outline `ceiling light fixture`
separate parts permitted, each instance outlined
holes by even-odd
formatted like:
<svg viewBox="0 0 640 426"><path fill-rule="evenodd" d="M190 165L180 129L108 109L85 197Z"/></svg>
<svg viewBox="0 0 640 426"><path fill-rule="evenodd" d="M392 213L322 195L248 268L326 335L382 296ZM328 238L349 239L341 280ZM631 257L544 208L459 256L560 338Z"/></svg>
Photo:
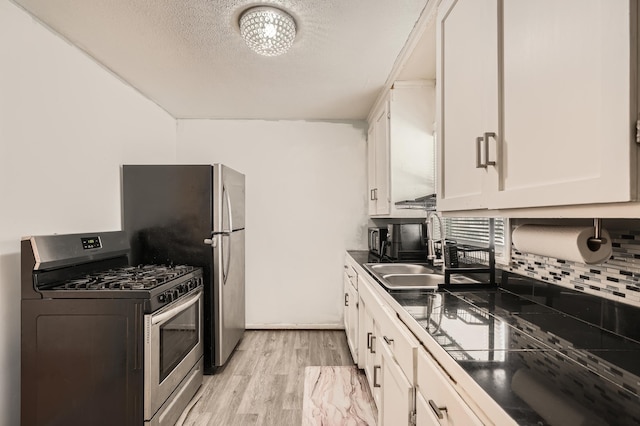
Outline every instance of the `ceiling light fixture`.
<svg viewBox="0 0 640 426"><path fill-rule="evenodd" d="M260 6L250 8L242 13L239 20L240 32L247 45L258 54L266 56L277 56L286 52L292 46L296 33L296 25L294 19L287 13L277 8L269 6Z"/></svg>

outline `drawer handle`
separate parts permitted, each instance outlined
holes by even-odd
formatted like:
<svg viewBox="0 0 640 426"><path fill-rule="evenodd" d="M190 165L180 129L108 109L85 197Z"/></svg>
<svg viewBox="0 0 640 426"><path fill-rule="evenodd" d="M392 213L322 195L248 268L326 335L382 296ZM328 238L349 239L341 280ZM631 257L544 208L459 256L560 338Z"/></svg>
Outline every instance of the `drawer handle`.
<svg viewBox="0 0 640 426"><path fill-rule="evenodd" d="M371 344L370 351L373 355L374 354L376 353L375 348L376 336L374 335L372 335L371 340Z"/></svg>
<svg viewBox="0 0 640 426"><path fill-rule="evenodd" d="M372 343L371 342L372 334L373 333L369 332L367 334L367 350L368 348L371 352Z"/></svg>
<svg viewBox="0 0 640 426"><path fill-rule="evenodd" d="M435 414L438 418L439 419L443 419L444 417L442 411L447 411L447 407L438 407L436 403L432 400L430 399L428 402L431 408ZM374 372L374 383L375 381L375 370Z"/></svg>
<svg viewBox="0 0 640 426"><path fill-rule="evenodd" d="M390 339L386 337L388 336L383 336L384 341L389 345L394 342L394 339Z"/></svg>
<svg viewBox="0 0 640 426"><path fill-rule="evenodd" d="M345 293L344 302L344 306L348 307L349 305L349 296L348 298L349 294L347 293Z"/></svg>
<svg viewBox="0 0 640 426"><path fill-rule="evenodd" d="M380 370L381 366L374 366L373 375L373 387L377 388L382 386L378 383L378 371Z"/></svg>

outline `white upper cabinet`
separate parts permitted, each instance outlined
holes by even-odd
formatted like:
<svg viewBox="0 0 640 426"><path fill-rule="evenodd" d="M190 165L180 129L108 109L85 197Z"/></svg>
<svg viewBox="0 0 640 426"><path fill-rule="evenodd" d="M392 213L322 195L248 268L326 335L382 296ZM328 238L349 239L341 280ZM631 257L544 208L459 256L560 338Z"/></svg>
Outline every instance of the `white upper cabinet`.
<svg viewBox="0 0 640 426"><path fill-rule="evenodd" d="M435 83L431 81L416 81L414 82L396 82L384 100L370 116L368 140L369 212L370 216L395 217L424 217L424 210L399 208L396 203L430 195L435 193L435 143L433 134L435 118Z"/></svg>
<svg viewBox="0 0 640 426"><path fill-rule="evenodd" d="M386 99L373 116L373 121L369 123L370 129L368 135L368 144L367 151L368 155L369 215L388 215L390 211L389 180L389 151L390 147L389 126L389 104Z"/></svg>
<svg viewBox="0 0 640 426"><path fill-rule="evenodd" d="M485 133L498 132L498 94L497 39L497 6L495 0L450 0L441 2L438 15L437 38L439 42L436 49L440 61L437 69L438 119L437 133L439 174L438 208L442 210L462 210L488 207L486 194L491 190L490 185L496 170L491 167L477 167L487 162L486 149L487 145L495 146L495 140L487 136L485 145Z"/></svg>
<svg viewBox="0 0 640 426"><path fill-rule="evenodd" d="M502 209L625 202L637 200L637 175L638 149L635 141L637 113L637 4L626 0L535 0L445 0L439 5L437 27L438 84L439 200L438 208L445 211L484 209Z"/></svg>

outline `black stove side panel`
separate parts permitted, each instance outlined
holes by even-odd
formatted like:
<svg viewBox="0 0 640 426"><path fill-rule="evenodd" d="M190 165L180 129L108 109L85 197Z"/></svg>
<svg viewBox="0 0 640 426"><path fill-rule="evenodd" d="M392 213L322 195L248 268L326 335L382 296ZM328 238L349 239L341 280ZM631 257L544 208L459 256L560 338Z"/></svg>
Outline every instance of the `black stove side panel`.
<svg viewBox="0 0 640 426"><path fill-rule="evenodd" d="M143 263L164 264L186 264L203 268L204 298L203 322L204 326L204 364L205 372L211 372L214 365L213 352L213 263L213 250L211 246L204 243L204 239L210 238L213 227L213 165L122 165L122 211L123 230L129 235L131 251L130 264L135 265Z"/></svg>
<svg viewBox="0 0 640 426"><path fill-rule="evenodd" d="M117 299L47 299L35 300L22 300L21 381L21 422L22 426L59 425L117 425L138 426L144 423L143 321L143 301Z"/></svg>

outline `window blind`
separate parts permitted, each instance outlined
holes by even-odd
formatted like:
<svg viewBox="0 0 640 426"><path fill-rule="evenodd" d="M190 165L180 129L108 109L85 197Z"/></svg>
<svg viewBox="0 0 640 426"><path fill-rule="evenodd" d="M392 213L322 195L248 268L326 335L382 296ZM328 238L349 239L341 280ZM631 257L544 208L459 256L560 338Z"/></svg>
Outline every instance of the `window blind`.
<svg viewBox="0 0 640 426"><path fill-rule="evenodd" d="M451 217L443 218L447 239L455 240L458 243L487 247L489 244L489 224L490 218ZM494 239L496 255L499 255L503 252L505 243L505 220L502 218L494 218Z"/></svg>

